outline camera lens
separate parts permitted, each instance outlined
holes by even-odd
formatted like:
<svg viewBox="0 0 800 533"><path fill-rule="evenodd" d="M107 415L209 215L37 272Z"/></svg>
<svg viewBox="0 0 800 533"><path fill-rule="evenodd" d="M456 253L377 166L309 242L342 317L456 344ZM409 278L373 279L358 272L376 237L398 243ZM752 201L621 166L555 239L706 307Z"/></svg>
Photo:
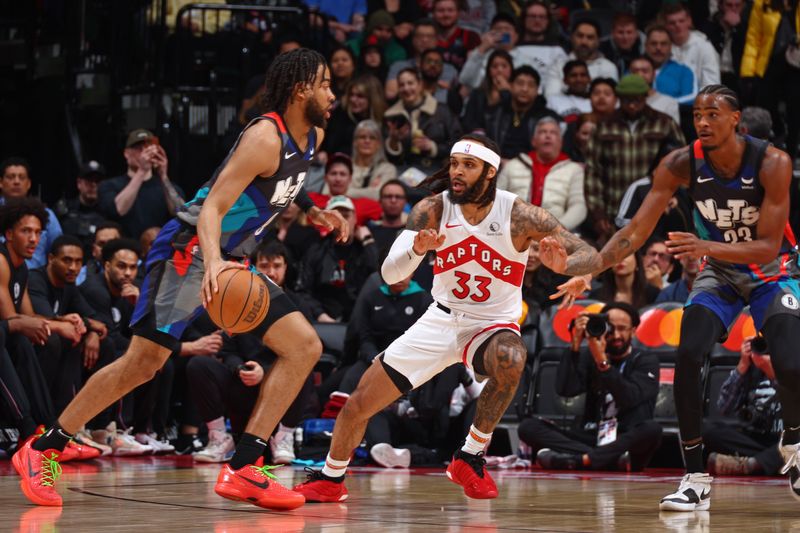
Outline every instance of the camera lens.
<svg viewBox="0 0 800 533"><path fill-rule="evenodd" d="M763 355L768 353L768 348L766 339L762 336L759 335L751 340L751 349L754 354L759 355Z"/></svg>
<svg viewBox="0 0 800 533"><path fill-rule="evenodd" d="M601 337L606 334L608 327L607 321L605 317L601 315L590 315L585 328L587 336L594 337Z"/></svg>

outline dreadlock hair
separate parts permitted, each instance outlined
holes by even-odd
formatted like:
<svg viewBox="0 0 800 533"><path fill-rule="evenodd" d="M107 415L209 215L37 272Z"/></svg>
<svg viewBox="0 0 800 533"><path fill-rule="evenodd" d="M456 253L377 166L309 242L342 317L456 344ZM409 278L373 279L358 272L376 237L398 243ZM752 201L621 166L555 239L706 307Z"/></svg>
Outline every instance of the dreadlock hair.
<svg viewBox="0 0 800 533"><path fill-rule="evenodd" d="M417 185L417 189L425 189L435 194L437 194L448 189L450 184L449 170L450 166L449 159L443 168L435 172ZM481 196L473 200L472 202L482 207L494 201L496 195L497 175L500 169L497 169L494 179L490 180L486 189ZM471 133L462 136L458 141L474 141L499 154L500 150L499 145L487 136L479 134ZM491 166L488 162L483 162L483 169L478 181L485 179Z"/></svg>
<svg viewBox="0 0 800 533"><path fill-rule="evenodd" d="M265 112L275 111L282 114L286 111L298 84L312 84L315 79L320 65L326 65L325 58L319 53L313 50L305 48L299 48L278 56L272 61L267 70L265 80L266 89L262 102L263 108Z"/></svg>
<svg viewBox="0 0 800 533"><path fill-rule="evenodd" d="M722 97L734 111L740 111L741 109L737 94L731 89L726 86L719 84L713 84L703 87L697 94L698 97L702 95L714 95Z"/></svg>
<svg viewBox="0 0 800 533"><path fill-rule="evenodd" d="M5 204L0 208L0 233L4 233L12 228L23 218L30 215L39 219L43 230L49 221L49 216L43 204L39 199L32 197L22 197L20 198L11 198L7 199Z"/></svg>

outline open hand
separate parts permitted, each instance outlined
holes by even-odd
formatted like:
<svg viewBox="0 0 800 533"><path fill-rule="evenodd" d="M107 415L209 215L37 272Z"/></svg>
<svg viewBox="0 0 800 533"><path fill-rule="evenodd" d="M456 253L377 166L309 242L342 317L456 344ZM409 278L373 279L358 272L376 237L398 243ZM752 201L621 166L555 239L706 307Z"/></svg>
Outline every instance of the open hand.
<svg viewBox="0 0 800 533"><path fill-rule="evenodd" d="M576 299L580 298L583 294L591 289L591 275L587 275L581 276L577 276L573 277L564 283L556 287L558 291L548 297L553 300L563 296L563 299L558 309L567 309L571 307Z"/></svg>
<svg viewBox="0 0 800 533"><path fill-rule="evenodd" d="M567 252L563 245L555 237L547 236L540 240L539 245L539 256L542 264L554 272L560 274L564 273L567 267Z"/></svg>
<svg viewBox="0 0 800 533"><path fill-rule="evenodd" d="M434 250L440 247L444 243L446 236L443 234L439 235L436 229L423 229L415 236L414 240L413 249L414 253L420 256L425 254L430 250Z"/></svg>
<svg viewBox="0 0 800 533"><path fill-rule="evenodd" d="M326 210L312 209L307 215L313 223L323 227L330 231L337 230L337 242L346 242L349 238L350 229L348 224L345 220L341 213L336 210Z"/></svg>
<svg viewBox="0 0 800 533"><path fill-rule="evenodd" d="M219 259L214 261L207 261L205 264L205 272L203 277L200 296L204 307L207 307L213 296L217 294L219 290L217 278L222 271L229 269L247 269L247 265L231 261L224 261Z"/></svg>
<svg viewBox="0 0 800 533"><path fill-rule="evenodd" d="M668 232L668 239L665 243L669 251L676 259L689 258L701 259L709 253L709 242L700 239L694 234L686 232Z"/></svg>

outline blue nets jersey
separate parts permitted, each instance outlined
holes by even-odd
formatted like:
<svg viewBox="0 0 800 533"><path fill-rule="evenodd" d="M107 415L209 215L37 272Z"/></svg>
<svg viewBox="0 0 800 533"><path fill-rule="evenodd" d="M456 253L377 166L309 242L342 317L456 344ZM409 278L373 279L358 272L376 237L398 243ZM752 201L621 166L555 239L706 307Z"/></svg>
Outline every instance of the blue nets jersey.
<svg viewBox="0 0 800 533"><path fill-rule="evenodd" d="M267 228L295 198L301 189L316 148L316 130L312 127L308 135L306 152L301 151L287 129L281 116L276 113L268 113L254 119L245 127L225 159L215 172L211 179L200 188L194 198L179 208L177 216L183 223L196 227L198 217L203 203L240 142L245 131L258 121L268 120L274 123L281 137L280 160L278 170L270 177L255 176L222 219L220 245L223 252L231 257L244 257L249 255L264 235Z"/></svg>
<svg viewBox="0 0 800 533"><path fill-rule="evenodd" d="M699 140L695 141L690 151L692 172L689 190L694 206L693 218L698 235L701 239L729 243L751 241L758 238L757 228L764 191L760 175L760 168L769 143L745 135L746 145L740 168L736 176L730 179L722 178L715 173L703 150ZM796 242L787 220L779 255L788 254L794 250ZM718 260L709 259L709 263L724 263ZM750 265L740 265L749 270Z"/></svg>

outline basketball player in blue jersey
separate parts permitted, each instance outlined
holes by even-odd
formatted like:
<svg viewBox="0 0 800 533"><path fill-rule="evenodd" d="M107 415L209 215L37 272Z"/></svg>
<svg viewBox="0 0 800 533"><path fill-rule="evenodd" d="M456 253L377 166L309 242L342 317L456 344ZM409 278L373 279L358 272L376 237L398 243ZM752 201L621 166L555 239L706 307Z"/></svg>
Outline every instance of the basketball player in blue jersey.
<svg viewBox="0 0 800 533"><path fill-rule="evenodd" d="M666 156L655 171L652 188L629 225L617 232L599 253L602 261L591 270L595 275L620 261L644 244L677 188L686 186L693 201L697 235L679 232L669 233L667 247L676 258L690 257L704 260L702 269L693 286L683 314L675 371L674 393L686 472L677 491L661 499L660 508L664 511L708 510L712 478L704 472L702 433L703 402L701 371L705 358L716 342L726 335L727 329L745 305L749 305L756 328L766 339L777 378L784 426L780 450L786 462L782 473L789 473L791 493L800 500L800 354L800 271L795 240L788 225L789 199L792 165L788 154L764 142L735 132L741 115L736 93L721 85L704 86L694 101L693 116L699 140ZM554 297L563 294L573 297L589 286L587 278L571 278Z"/></svg>
<svg viewBox="0 0 800 533"><path fill-rule="evenodd" d="M322 138L334 99L330 87L331 75L322 55L307 49L299 49L277 57L267 70L264 106L270 112L253 120L243 131L226 159L212 177L161 231L148 255L145 278L132 320L134 335L125 356L94 374L58 419L58 423L40 438L26 441L12 461L22 478L21 489L30 500L41 505L62 505L54 484L59 475L58 455L73 433L111 403L153 377L179 345L180 338L186 326L199 315L218 289L216 279L221 271L232 268L247 268L242 263L283 209L295 200L314 222L339 232L339 239L347 240L348 226L338 212L319 210L302 189L305 174ZM321 354L321 344L310 324L275 284L264 277L270 289L270 308L264 321L254 330L279 357L261 384L259 400L231 461L222 468L215 489L221 496L273 509L292 509L304 504L304 497L281 486L260 462L266 442Z"/></svg>

